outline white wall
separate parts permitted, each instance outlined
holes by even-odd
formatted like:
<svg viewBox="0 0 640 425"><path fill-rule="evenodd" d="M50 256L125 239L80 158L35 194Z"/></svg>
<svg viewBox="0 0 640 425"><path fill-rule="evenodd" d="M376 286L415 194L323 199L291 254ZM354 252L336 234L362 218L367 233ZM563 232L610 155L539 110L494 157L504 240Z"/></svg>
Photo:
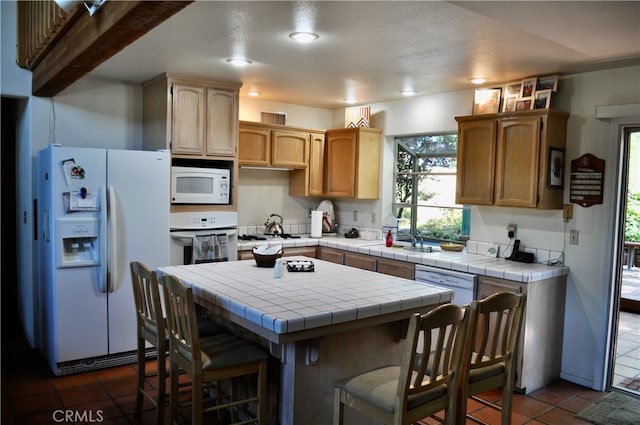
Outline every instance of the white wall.
<svg viewBox="0 0 640 425"><path fill-rule="evenodd" d="M282 113L286 114L287 118L286 125L310 129L325 129L330 128L332 115L330 110L318 108L296 105L274 102L264 101L251 97L241 97L239 104L239 120L246 121L261 122L261 112Z"/></svg>
<svg viewBox="0 0 640 425"><path fill-rule="evenodd" d="M568 161L588 152L605 160L604 204L585 208L574 205L574 218L567 228L580 230L579 245L566 245L566 263L571 269L568 280L562 372L562 376L571 381L596 388L601 387L605 336L607 329L607 314L612 287L607 266L611 262L613 234L611 224L614 220L617 159L616 154L620 142L617 136L617 125L595 119L597 105L618 105L640 103L640 66L571 75L560 80L559 85L563 89L556 104L559 109L572 112L568 124L568 143L566 155ZM565 190L565 203L570 198ZM565 184L567 188L569 176L565 176ZM640 115L635 122L640 124Z"/></svg>

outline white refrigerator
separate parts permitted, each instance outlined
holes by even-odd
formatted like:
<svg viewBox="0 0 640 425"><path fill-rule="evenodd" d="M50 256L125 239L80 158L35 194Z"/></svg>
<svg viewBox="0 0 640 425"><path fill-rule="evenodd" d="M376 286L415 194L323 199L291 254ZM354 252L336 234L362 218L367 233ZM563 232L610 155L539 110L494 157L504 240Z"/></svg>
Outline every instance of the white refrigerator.
<svg viewBox="0 0 640 425"><path fill-rule="evenodd" d="M136 318L129 266L129 261L140 260L151 268L169 264L170 154L165 152L62 147L53 145L38 153L38 236L39 286L38 295L40 331L40 346L53 372L61 375L136 361Z"/></svg>

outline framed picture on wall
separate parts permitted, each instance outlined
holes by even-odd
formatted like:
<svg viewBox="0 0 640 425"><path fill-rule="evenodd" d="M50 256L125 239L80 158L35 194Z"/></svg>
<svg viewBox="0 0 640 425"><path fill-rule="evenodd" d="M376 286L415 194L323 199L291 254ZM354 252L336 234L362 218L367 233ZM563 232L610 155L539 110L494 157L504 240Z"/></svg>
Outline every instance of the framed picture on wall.
<svg viewBox="0 0 640 425"><path fill-rule="evenodd" d="M503 107L502 111L505 112L512 112L516 110L516 103L518 99L518 97L505 97L503 103Z"/></svg>
<svg viewBox="0 0 640 425"><path fill-rule="evenodd" d="M552 90L548 89L549 90L536 91L535 96L534 105L534 109L541 109L550 108L552 94Z"/></svg>
<svg viewBox="0 0 640 425"><path fill-rule="evenodd" d="M523 81L514 81L516 82L511 82L506 84L504 90L504 97L519 97L521 92L522 82Z"/></svg>
<svg viewBox="0 0 640 425"><path fill-rule="evenodd" d="M536 77L533 77L522 80L522 83L520 95L521 98L529 97L533 96L534 93L536 89L536 85L537 79Z"/></svg>
<svg viewBox="0 0 640 425"><path fill-rule="evenodd" d="M557 91L558 79L558 75L553 75L551 76L547 76L538 78L536 85L536 91L547 90L551 90L555 93Z"/></svg>
<svg viewBox="0 0 640 425"><path fill-rule="evenodd" d="M551 188L563 188L564 168L564 149L550 147L549 152L549 166L547 174L547 186Z"/></svg>
<svg viewBox="0 0 640 425"><path fill-rule="evenodd" d="M521 98L516 100L515 106L515 110L518 111L528 110L532 109L533 101L534 97L529 97L525 98Z"/></svg>
<svg viewBox="0 0 640 425"><path fill-rule="evenodd" d="M487 114L498 113L500 108L501 93L503 89L499 88L483 88L475 90L473 110L473 115Z"/></svg>

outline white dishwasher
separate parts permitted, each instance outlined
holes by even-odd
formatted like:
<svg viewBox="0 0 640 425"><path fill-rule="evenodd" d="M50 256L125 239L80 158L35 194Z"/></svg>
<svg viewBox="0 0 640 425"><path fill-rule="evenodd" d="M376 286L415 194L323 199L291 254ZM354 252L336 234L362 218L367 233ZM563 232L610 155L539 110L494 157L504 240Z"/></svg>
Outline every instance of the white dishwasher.
<svg viewBox="0 0 640 425"><path fill-rule="evenodd" d="M444 269L430 266L416 265L415 274L415 281L427 283L447 288L453 290L453 298L451 302L461 306L472 303L470 302L476 298L476 291L478 276L472 274Z"/></svg>

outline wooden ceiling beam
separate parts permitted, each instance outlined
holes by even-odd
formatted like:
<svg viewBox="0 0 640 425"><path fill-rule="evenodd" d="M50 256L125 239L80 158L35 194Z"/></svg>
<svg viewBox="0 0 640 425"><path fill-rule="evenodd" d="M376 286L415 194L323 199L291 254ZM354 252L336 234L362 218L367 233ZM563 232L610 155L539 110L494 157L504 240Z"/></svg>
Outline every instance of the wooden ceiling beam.
<svg viewBox="0 0 640 425"><path fill-rule="evenodd" d="M108 1L92 16L84 12L72 26L57 42L32 71L32 92L34 96L50 97L54 96L85 75L137 39L194 1Z"/></svg>

